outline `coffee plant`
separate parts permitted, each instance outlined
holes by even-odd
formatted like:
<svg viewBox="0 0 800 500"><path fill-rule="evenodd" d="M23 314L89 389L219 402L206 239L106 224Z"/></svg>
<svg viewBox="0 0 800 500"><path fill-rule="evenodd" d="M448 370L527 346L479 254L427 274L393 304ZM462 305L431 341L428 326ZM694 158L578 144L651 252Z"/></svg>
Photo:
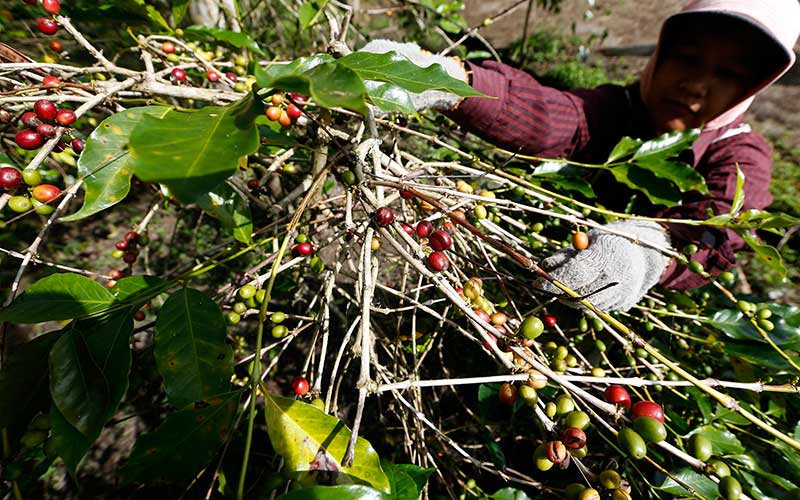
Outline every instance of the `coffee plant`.
<svg viewBox="0 0 800 500"><path fill-rule="evenodd" d="M685 191L707 191L703 177L676 158L697 138L697 130L646 140L625 137L601 166L521 156L494 148L463 132L443 115L416 113L409 94L435 89L470 97L480 94L435 66L423 69L392 53L377 55L351 51L381 25L406 34L435 32L464 57L464 43L481 43L480 26L469 27L458 14L461 4L423 1L390 8L352 8L339 2L209 2L214 23L191 24L189 3L19 1L13 2L2 24L9 36L0 48L0 166L2 368L0 375L2 498L315 498L568 498L800 498L800 399L800 309L735 292L735 273L711 276L691 257L698 249L657 248L710 282L688 293L655 288L631 312L610 314L547 275L536 263L560 247L588 248L586 229L636 214L610 211L599 204L589 174L603 170L653 204L675 205ZM735 230L775 273L787 275L779 252L755 234L782 236L800 220L785 214L742 209L745 178L741 175L731 213L679 223ZM536 277L549 280L562 292L554 297L530 286ZM522 2L483 23L514 12Z"/></svg>

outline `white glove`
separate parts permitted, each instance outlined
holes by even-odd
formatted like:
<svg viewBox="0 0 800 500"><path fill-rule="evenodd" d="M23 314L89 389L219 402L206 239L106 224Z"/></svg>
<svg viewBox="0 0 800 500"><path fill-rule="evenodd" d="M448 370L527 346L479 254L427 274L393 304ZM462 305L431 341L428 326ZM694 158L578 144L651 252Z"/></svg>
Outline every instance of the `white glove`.
<svg viewBox="0 0 800 500"><path fill-rule="evenodd" d="M358 51L379 54L393 51L405 57L418 66L425 68L434 64L440 64L451 77L467 82L467 74L462 63L458 58L438 55L422 50L417 44L412 42L404 43L381 39L371 41ZM433 109L443 111L451 109L459 103L462 97L452 93L436 90L430 90L417 94L410 94L416 110Z"/></svg>
<svg viewBox="0 0 800 500"><path fill-rule="evenodd" d="M670 257L653 248L638 244L637 241L645 241L663 247L669 247L669 238L662 226L653 222L627 220L608 223L602 228L628 235L631 239L594 228L587 233L590 241L589 247L581 251L569 247L559 250L538 265L550 275L582 296L591 295L587 298L599 309L609 311L617 310L626 311L638 303L647 291L659 281L661 275L670 261ZM560 290L542 278L538 278L532 286L554 294L562 294ZM618 283L597 293L592 293L614 282Z"/></svg>

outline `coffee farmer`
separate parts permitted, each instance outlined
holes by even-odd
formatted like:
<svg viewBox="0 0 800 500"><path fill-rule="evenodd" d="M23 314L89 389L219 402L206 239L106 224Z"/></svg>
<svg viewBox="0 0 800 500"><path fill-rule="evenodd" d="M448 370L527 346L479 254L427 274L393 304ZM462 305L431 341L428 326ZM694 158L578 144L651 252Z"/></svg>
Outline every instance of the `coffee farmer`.
<svg viewBox="0 0 800 500"><path fill-rule="evenodd" d="M675 219L706 219L710 210L719 215L730 211L737 183L736 165L746 175L744 209L765 209L770 203L771 150L766 140L747 125L743 117L754 96L781 77L795 62L794 46L800 32L800 5L797 0L693 0L663 23L656 50L637 83L628 86L604 85L597 88L563 91L544 86L523 71L495 62L463 65L458 59L425 53L415 44L377 40L369 43L361 50L379 53L397 51L422 67L439 62L451 76L467 81L478 91L497 98L461 97L439 91L428 91L413 97L416 108L441 110L466 129L505 149L525 155L568 159L589 163L602 163L623 136L651 139L665 132L702 128L686 160L705 178L710 194L685 193L680 205L659 210L651 206L646 215ZM628 310L656 283L682 291L702 285L705 280L655 249L638 244L637 240L678 248L693 242L700 250L691 258L702 263L713 276L735 265L735 253L746 245L733 231L671 223L624 220L589 231L590 245L587 250L561 249L539 265L579 294L590 294L612 283L617 284L591 296L592 303L605 310ZM539 287L555 293L559 291L547 282L538 282ZM624 238L603 229L629 235ZM630 195L615 198L629 201Z"/></svg>

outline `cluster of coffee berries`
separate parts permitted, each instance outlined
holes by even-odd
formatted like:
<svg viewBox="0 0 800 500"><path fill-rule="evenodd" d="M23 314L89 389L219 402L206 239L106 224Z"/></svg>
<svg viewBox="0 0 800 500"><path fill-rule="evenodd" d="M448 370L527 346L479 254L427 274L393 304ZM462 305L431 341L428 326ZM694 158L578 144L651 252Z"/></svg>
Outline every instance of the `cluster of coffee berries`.
<svg viewBox="0 0 800 500"><path fill-rule="evenodd" d="M45 141L57 136L60 127L69 127L75 123L77 117L72 109L66 108L57 108L53 102L46 99L40 99L34 103L34 109L22 114L20 120L24 128L18 131L15 137L16 144L21 148L27 150L37 150L43 145ZM79 155L83 150L85 143L82 139L74 138L71 142L61 141L53 149L58 152L70 147ZM47 75L43 80L44 86L57 86L59 83L57 78ZM48 84L48 79L54 79L56 83L50 80Z"/></svg>
<svg viewBox="0 0 800 500"><path fill-rule="evenodd" d="M140 247L145 246L148 242L146 235L141 235L135 231L130 231L125 234L123 238L115 243L115 249L112 253L112 257L121 259L131 267L136 261L140 252Z"/></svg>
<svg viewBox="0 0 800 500"><path fill-rule="evenodd" d="M611 385L605 389L604 394L606 402L622 407L631 412L632 426L621 428L617 436L621 448L631 456L637 459L645 458L647 452L647 443L656 443L666 440L667 434L663 408L657 403L650 401L639 401L633 404L627 390L621 385Z"/></svg>
<svg viewBox="0 0 800 500"><path fill-rule="evenodd" d="M423 220L418 223L415 229L409 225L404 223L400 226L404 231L411 236L416 235L424 245L426 242L432 251L427 256L427 263L430 269L439 272L447 270L450 264L448 257L444 252L452 246L452 239L451 232L443 229L436 230L430 221ZM393 210L389 207L379 207L373 215L373 220L375 224L381 227L386 227L393 223L395 219ZM408 198L404 194L408 191L401 191L401 196Z"/></svg>
<svg viewBox="0 0 800 500"><path fill-rule="evenodd" d="M266 108L265 113L268 119L272 121L276 121L281 125L285 127L290 126L300 118L302 114L302 109L307 102L306 97L295 93L289 92L284 95L280 93L273 94L270 99L271 104Z"/></svg>
<svg viewBox="0 0 800 500"><path fill-rule="evenodd" d="M591 423L588 414L575 408L575 403L569 395L564 394L556 398L555 402L548 402L545 406L545 412L548 417L557 419L558 427L561 431L554 440L547 441L539 445L534 453L534 463L538 470L545 471L551 469L554 465L558 465L562 468L568 467L571 457L582 458L588 454L586 430ZM535 388L542 388L546 382L542 377L531 377L523 387L527 395L526 403L534 407L538 399L535 392Z"/></svg>
<svg viewBox="0 0 800 500"><path fill-rule="evenodd" d="M36 20L38 30L43 34L49 36L55 34L58 30L58 24L50 17L41 17ZM52 16L59 14L61 8L59 0L41 0L41 5L44 11ZM23 0L23 2L29 5L35 5L38 0Z"/></svg>
<svg viewBox="0 0 800 500"><path fill-rule="evenodd" d="M12 194L8 201L8 207L13 211L19 213L27 212L32 209L40 215L49 215L55 210L50 203L56 200L61 194L61 189L51 184L43 184L40 172L36 169L26 169L21 172L14 167L6 164L0 166L0 190ZM23 183L29 187L28 192L20 190Z"/></svg>

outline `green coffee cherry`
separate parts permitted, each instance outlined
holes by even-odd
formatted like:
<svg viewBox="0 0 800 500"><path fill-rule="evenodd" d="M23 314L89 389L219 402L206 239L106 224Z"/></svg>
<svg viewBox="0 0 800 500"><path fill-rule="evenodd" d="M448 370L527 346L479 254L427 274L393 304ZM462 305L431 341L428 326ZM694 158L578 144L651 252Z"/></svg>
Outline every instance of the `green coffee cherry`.
<svg viewBox="0 0 800 500"><path fill-rule="evenodd" d="M666 427L659 420L649 417L642 416L635 419L633 423L635 429L639 434L643 438L648 442L657 443L666 439L667 435Z"/></svg>
<svg viewBox="0 0 800 500"><path fill-rule="evenodd" d="M691 437L689 444L689 451L691 455L700 460L705 462L712 456L713 448L711 440L698 432Z"/></svg>
<svg viewBox="0 0 800 500"><path fill-rule="evenodd" d="M627 427L620 430L618 434L618 442L625 452L637 459L640 459L645 457L647 453L647 448L644 440L634 429Z"/></svg>
<svg viewBox="0 0 800 500"><path fill-rule="evenodd" d="M286 318L286 314L280 311L277 311L272 313L270 317L270 321L273 323L278 324L282 323Z"/></svg>
<svg viewBox="0 0 800 500"><path fill-rule="evenodd" d="M718 486L719 494L726 500L738 500L742 494L742 488L740 483L733 476L726 476L721 479Z"/></svg>
<svg viewBox="0 0 800 500"><path fill-rule="evenodd" d="M257 289L255 286L249 284L240 288L238 292L240 298L246 300L254 297L256 293Z"/></svg>
<svg viewBox="0 0 800 500"><path fill-rule="evenodd" d="M575 406L574 402L569 395L563 394L556 399L557 415L564 415L569 413L575 410Z"/></svg>

